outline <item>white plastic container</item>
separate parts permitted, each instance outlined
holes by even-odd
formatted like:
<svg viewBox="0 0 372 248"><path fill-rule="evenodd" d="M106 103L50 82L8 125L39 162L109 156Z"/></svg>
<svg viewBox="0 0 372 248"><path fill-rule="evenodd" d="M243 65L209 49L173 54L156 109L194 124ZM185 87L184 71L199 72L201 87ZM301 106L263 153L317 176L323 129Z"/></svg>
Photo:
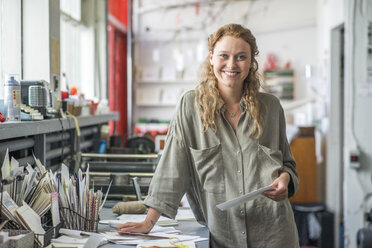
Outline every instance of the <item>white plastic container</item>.
<svg viewBox="0 0 372 248"><path fill-rule="evenodd" d="M4 92L4 115L6 119L6 121L19 121L21 120L20 116L21 90L19 76L15 74L5 75Z"/></svg>

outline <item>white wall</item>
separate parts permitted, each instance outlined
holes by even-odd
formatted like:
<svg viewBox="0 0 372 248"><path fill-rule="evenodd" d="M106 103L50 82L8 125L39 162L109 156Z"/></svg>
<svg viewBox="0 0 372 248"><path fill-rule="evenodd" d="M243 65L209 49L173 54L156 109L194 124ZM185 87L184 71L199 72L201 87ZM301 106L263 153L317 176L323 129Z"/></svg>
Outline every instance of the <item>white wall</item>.
<svg viewBox="0 0 372 248"><path fill-rule="evenodd" d="M343 141L342 118L344 110L340 105L343 97L339 95L343 90L343 84L340 83L340 70L341 58L335 56L334 53L339 53L339 49L343 49L342 44L331 44L331 37L332 29L342 26L345 20L344 7L344 1L334 0L326 1L318 0L317 11L318 28L317 39L317 51L318 77L319 83L325 86L325 91L324 100L327 104L327 109L330 128L327 124L324 131L327 133L327 149L326 156L327 160L325 166L325 202L328 210L334 213L335 247L339 247L339 242L340 238L339 234L341 219L343 215L342 200L342 189L343 185L342 178L343 173L342 162L342 147ZM339 33L334 33L334 39L341 38ZM334 69L331 73L331 67ZM331 81L333 85L331 89Z"/></svg>
<svg viewBox="0 0 372 248"><path fill-rule="evenodd" d="M178 63L176 53L181 53L186 76L182 79L192 80L197 83L198 69L201 62L208 54L206 47L207 37L219 27L229 23L239 23L250 28L257 39L260 52L259 62L262 70L265 59L268 53L273 53L279 58L279 66L284 67L285 62L290 61L295 73L295 97L300 100L308 95L304 74L305 65L309 64L316 67L317 57L316 49L317 45L317 20L316 16L317 2L313 0L273 0L251 1L217 1L212 4L204 4L200 1L200 10L197 15L194 4L176 3L175 1L156 0L152 1L134 1L134 7L135 62L136 72L143 71L144 67L154 66L163 67L177 67ZM159 117L170 119L175 108L168 108L165 112L164 108L140 109L134 107L134 122L140 117L146 116L154 118ZM158 50L160 55L160 61L154 61L152 55L154 50Z"/></svg>
<svg viewBox="0 0 372 248"><path fill-rule="evenodd" d="M345 14L346 18L345 29L345 98L346 104L344 126L345 127L344 134L344 198L345 244L351 244L345 247L356 248L356 233L359 228L365 226L364 217L364 213L369 211L372 206L371 198L372 190L371 174L372 172L372 147L371 143L372 137L372 133L370 128L372 121L371 111L372 101L372 95L365 94L368 87L372 90L372 82L367 82L367 38L368 22L372 22L372 0L360 1L356 1L348 0L345 6ZM349 160L350 152L356 149L360 150L360 169L353 169Z"/></svg>
<svg viewBox="0 0 372 248"><path fill-rule="evenodd" d="M261 69L264 68L264 63L269 53L275 54L278 58L279 66L283 67L289 61L295 72L295 99L303 99L308 95L305 77L305 65L308 64L317 67L317 59L316 55L317 47L316 41L317 29L315 25L301 27L291 28L278 31L257 33L256 36L260 51L259 60L259 65Z"/></svg>

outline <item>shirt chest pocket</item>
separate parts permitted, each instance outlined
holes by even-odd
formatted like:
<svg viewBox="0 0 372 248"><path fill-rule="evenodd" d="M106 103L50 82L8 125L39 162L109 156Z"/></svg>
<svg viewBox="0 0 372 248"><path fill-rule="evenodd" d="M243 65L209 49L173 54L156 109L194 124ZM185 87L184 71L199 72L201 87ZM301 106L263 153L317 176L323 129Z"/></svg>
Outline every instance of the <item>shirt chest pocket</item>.
<svg viewBox="0 0 372 248"><path fill-rule="evenodd" d="M190 148L191 156L192 154L193 161L197 174L202 185L203 189L210 193L225 193L225 188L223 158L220 144L209 148L201 149L197 150L197 149Z"/></svg>

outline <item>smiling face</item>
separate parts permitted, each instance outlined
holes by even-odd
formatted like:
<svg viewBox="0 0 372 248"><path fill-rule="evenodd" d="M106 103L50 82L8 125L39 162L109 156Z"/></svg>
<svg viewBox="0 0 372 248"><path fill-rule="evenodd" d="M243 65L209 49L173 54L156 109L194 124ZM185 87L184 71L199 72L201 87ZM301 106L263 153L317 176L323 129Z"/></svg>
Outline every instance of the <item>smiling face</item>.
<svg viewBox="0 0 372 248"><path fill-rule="evenodd" d="M213 72L217 79L219 89L226 88L232 88L240 90L242 89L244 80L248 76L251 65L251 50L250 46L247 42L240 38L236 38L232 36L224 36L216 43L212 53L210 53L210 62L213 67Z"/></svg>

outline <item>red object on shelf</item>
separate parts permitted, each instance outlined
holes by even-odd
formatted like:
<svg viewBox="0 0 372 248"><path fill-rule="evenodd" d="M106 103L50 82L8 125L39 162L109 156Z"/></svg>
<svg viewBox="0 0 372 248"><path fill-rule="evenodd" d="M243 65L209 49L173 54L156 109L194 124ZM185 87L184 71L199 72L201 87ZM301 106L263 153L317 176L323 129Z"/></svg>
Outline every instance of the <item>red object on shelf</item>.
<svg viewBox="0 0 372 248"><path fill-rule="evenodd" d="M200 3L196 3L195 6L195 12L196 16L199 16L200 10Z"/></svg>
<svg viewBox="0 0 372 248"><path fill-rule="evenodd" d="M270 53L267 55L267 59L264 66L265 70L273 70L278 69L277 62L277 58L274 54Z"/></svg>
<svg viewBox="0 0 372 248"><path fill-rule="evenodd" d="M63 100L69 97L69 95L67 91L61 91L61 99Z"/></svg>
<svg viewBox="0 0 372 248"><path fill-rule="evenodd" d="M289 60L285 65L285 69L290 69L291 68L291 64Z"/></svg>
<svg viewBox="0 0 372 248"><path fill-rule="evenodd" d="M6 119L2 113L0 111L0 122L5 122Z"/></svg>
<svg viewBox="0 0 372 248"><path fill-rule="evenodd" d="M70 92L71 95L77 95L77 87L76 86L72 86Z"/></svg>
<svg viewBox="0 0 372 248"><path fill-rule="evenodd" d="M90 114L93 115L95 114L97 107L99 103L100 102L95 102L91 100L90 101Z"/></svg>

